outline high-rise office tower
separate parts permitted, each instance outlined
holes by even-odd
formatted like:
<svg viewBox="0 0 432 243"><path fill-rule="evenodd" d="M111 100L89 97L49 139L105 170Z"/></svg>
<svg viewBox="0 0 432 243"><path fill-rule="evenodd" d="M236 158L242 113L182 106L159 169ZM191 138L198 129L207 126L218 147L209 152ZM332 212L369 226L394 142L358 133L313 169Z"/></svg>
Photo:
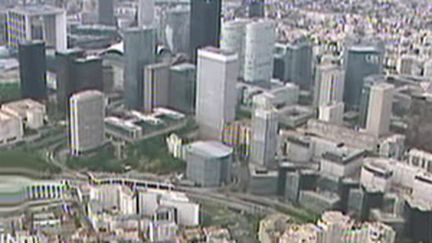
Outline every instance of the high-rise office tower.
<svg viewBox="0 0 432 243"><path fill-rule="evenodd" d="M342 125L343 123L344 107L344 103L342 102L332 102L327 104L319 106L319 118L317 119L324 121L334 124L338 125Z"/></svg>
<svg viewBox="0 0 432 243"><path fill-rule="evenodd" d="M235 120L236 96L236 82L238 74L238 56L233 53L224 51L214 47L206 47L198 51L197 85L196 108L196 120L200 128L200 136L207 139L212 139L219 140L222 135L223 129L226 124Z"/></svg>
<svg viewBox="0 0 432 243"><path fill-rule="evenodd" d="M343 70L339 67L335 65L330 65L321 65L316 68L315 80L314 95L314 107L324 106L332 102L343 102L344 82L344 77Z"/></svg>
<svg viewBox="0 0 432 243"><path fill-rule="evenodd" d="M278 116L276 112L273 107L264 107L258 106L253 113L252 120L251 155L250 159L254 163L265 166L271 166L275 159L277 151L278 125Z"/></svg>
<svg viewBox="0 0 432 243"><path fill-rule="evenodd" d="M138 26L141 27L149 27L153 26L154 22L155 15L154 10L155 12L154 0L139 0L138 13Z"/></svg>
<svg viewBox="0 0 432 243"><path fill-rule="evenodd" d="M128 108L139 110L143 109L143 85L144 67L155 62L156 34L156 30L151 27L145 27L143 28L137 27L126 29L124 36L124 49L125 67L124 71L125 93L125 101Z"/></svg>
<svg viewBox="0 0 432 243"><path fill-rule="evenodd" d="M44 100L47 96L46 71L46 62L45 43L42 41L31 41L27 42L23 42L19 44L19 61L21 96L23 98L29 98L39 100Z"/></svg>
<svg viewBox="0 0 432 243"><path fill-rule="evenodd" d="M275 24L272 20L262 19L258 19L246 25L245 49L244 54L245 58L244 65L244 80L248 82L257 82L264 81L268 82L271 80L273 72L273 56L275 40Z"/></svg>
<svg viewBox="0 0 432 243"><path fill-rule="evenodd" d="M117 24L115 23L114 8L114 0L99 0L98 3L98 12L99 24L111 26Z"/></svg>
<svg viewBox="0 0 432 243"><path fill-rule="evenodd" d="M303 37L296 40L290 43L277 43L275 48L274 59L274 65L273 76L278 79L282 81L295 83L300 86L301 89L305 89L309 90L312 85L312 45L307 39Z"/></svg>
<svg viewBox="0 0 432 243"><path fill-rule="evenodd" d="M260 18L265 16L265 0L243 0L243 5L245 8L246 12L246 16L250 18Z"/></svg>
<svg viewBox="0 0 432 243"><path fill-rule="evenodd" d="M54 48L58 51L63 51L67 50L66 11L65 10L46 5L22 5L8 10L7 18L8 48L17 49L19 42L33 40L42 40L45 42L46 48Z"/></svg>
<svg viewBox="0 0 432 243"><path fill-rule="evenodd" d="M239 76L243 78L244 76L245 54L246 29L247 24L251 21L247 19L234 19L236 20L227 21L222 24L221 37L220 48L227 51L234 52L238 53L239 63Z"/></svg>
<svg viewBox="0 0 432 243"><path fill-rule="evenodd" d="M197 57L197 50L204 47L208 46L212 46L219 47L220 33L221 11L222 3L221 5L221 0L191 0L190 29L190 46L189 50L191 59L196 63Z"/></svg>
<svg viewBox="0 0 432 243"><path fill-rule="evenodd" d="M190 43L189 38L190 38L189 34L190 30L190 8L175 8L167 11L166 16L166 24L164 32L165 39L165 43L170 49L174 53L183 53L187 54L189 51L189 47Z"/></svg>
<svg viewBox="0 0 432 243"><path fill-rule="evenodd" d="M167 107L168 105L169 88L170 76L169 77L171 64L167 63L158 63L156 64L147 65L144 69L144 85L143 83L144 91L144 112L151 113L155 107Z"/></svg>
<svg viewBox="0 0 432 243"><path fill-rule="evenodd" d="M371 87L379 83L381 83L386 82L386 78L385 75L372 75L365 77L364 80L361 94L359 110L359 119L358 124L360 128L366 128L367 119L368 115L370 100Z"/></svg>
<svg viewBox="0 0 432 243"><path fill-rule="evenodd" d="M187 114L192 114L195 112L196 98L196 66L192 64L188 63L184 63L175 65L170 68L169 98L169 102L168 107L177 111Z"/></svg>
<svg viewBox="0 0 432 243"><path fill-rule="evenodd" d="M369 102L369 107L366 126L366 132L373 135L377 137L388 134L390 125L390 120L392 113L392 106L393 100L394 86L390 84L386 83L380 83L371 87L371 90Z"/></svg>
<svg viewBox="0 0 432 243"><path fill-rule="evenodd" d="M380 47L373 45L354 45L348 47L346 51L345 58L345 82L344 101L346 105L349 109L358 109L359 107L361 97L361 93L363 86L364 78L370 75L377 74L381 74L383 69L383 63L384 51Z"/></svg>
<svg viewBox="0 0 432 243"><path fill-rule="evenodd" d="M87 90L73 95L70 99L70 153L74 156L78 156L83 153L93 150L103 145L104 141L104 118L105 114L104 103L104 95L100 91L92 90Z"/></svg>
<svg viewBox="0 0 432 243"><path fill-rule="evenodd" d="M103 91L103 74L102 59L97 57L85 57L84 52L79 50L69 50L65 52L57 52L56 55L57 95L59 109L67 113L68 103L72 94L82 91L92 89Z"/></svg>

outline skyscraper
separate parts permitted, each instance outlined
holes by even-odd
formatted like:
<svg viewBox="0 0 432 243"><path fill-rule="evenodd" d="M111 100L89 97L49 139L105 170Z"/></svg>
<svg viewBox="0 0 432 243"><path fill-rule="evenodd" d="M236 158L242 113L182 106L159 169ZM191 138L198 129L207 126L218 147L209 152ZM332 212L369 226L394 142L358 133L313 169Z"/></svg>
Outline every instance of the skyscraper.
<svg viewBox="0 0 432 243"><path fill-rule="evenodd" d="M343 102L344 82L344 77L342 69L335 65L321 65L316 68L314 95L314 106L317 107L327 105L332 102Z"/></svg>
<svg viewBox="0 0 432 243"><path fill-rule="evenodd" d="M258 19L246 25L245 47L244 56L245 56L244 65L244 80L248 82L258 82L263 81L268 82L271 80L273 73L273 56L275 40L275 23L271 20Z"/></svg>
<svg viewBox="0 0 432 243"><path fill-rule="evenodd" d="M312 46L310 42L305 38L300 38L290 43L276 43L276 50L274 54L275 61L273 73L274 77L283 81L287 82L287 81L296 83L302 89L310 89L312 85Z"/></svg>
<svg viewBox="0 0 432 243"><path fill-rule="evenodd" d="M190 31L190 46L189 50L191 59L196 63L197 57L197 50L204 47L208 46L212 46L219 47L220 33L221 9L222 5L220 0L191 0Z"/></svg>
<svg viewBox="0 0 432 243"><path fill-rule="evenodd" d="M218 140L221 138L223 129L226 124L235 120L236 96L236 81L238 74L238 56L230 52L223 51L214 47L206 47L198 51L197 89L196 108L196 118L197 122L200 127L200 136L207 139L214 139Z"/></svg>
<svg viewBox="0 0 432 243"><path fill-rule="evenodd" d="M103 145L104 141L104 118L105 114L104 105L104 94L95 90L88 90L73 95L70 99L70 153L74 156L78 156L83 153L93 150Z"/></svg>
<svg viewBox="0 0 432 243"><path fill-rule="evenodd" d="M115 25L114 8L114 0L99 0L98 3L98 10L99 24L106 25Z"/></svg>
<svg viewBox="0 0 432 243"><path fill-rule="evenodd" d="M246 9L246 16L250 18L264 17L265 15L265 0L243 0L243 5Z"/></svg>
<svg viewBox="0 0 432 243"><path fill-rule="evenodd" d="M29 98L39 100L45 99L47 96L46 71L46 62L45 43L42 41L30 41L20 43L19 48L20 80L21 94L21 98Z"/></svg>
<svg viewBox="0 0 432 243"><path fill-rule="evenodd" d="M364 80L361 94L359 110L359 119L358 123L360 128L366 128L367 119L369 110L370 99L371 87L379 83L382 83L386 81L386 77L383 75L372 75L365 77Z"/></svg>
<svg viewBox="0 0 432 243"><path fill-rule="evenodd" d="M143 85L144 67L155 62L156 34L156 30L151 27L145 27L143 28L137 27L126 29L124 36L124 49L125 67L124 71L125 93L125 101L128 108L139 110L143 109L143 92L144 88Z"/></svg>
<svg viewBox="0 0 432 243"><path fill-rule="evenodd" d="M7 18L8 48L17 49L20 42L27 40L43 40L47 48L54 48L58 51L65 51L67 48L66 15L66 11L62 9L46 5L34 5L31 4L27 5L22 5L8 10Z"/></svg>
<svg viewBox="0 0 432 243"><path fill-rule="evenodd" d="M168 107L177 111L187 114L192 114L195 112L196 98L196 66L192 64L188 63L184 63L175 65L170 68L169 98L169 102Z"/></svg>
<svg viewBox="0 0 432 243"><path fill-rule="evenodd" d="M158 63L156 64L147 65L144 69L144 85L143 83L144 91L144 111L151 113L155 107L167 107L168 105L169 88L170 76L170 69L171 65L168 63Z"/></svg>
<svg viewBox="0 0 432 243"><path fill-rule="evenodd" d="M377 46L371 45L354 45L349 47L348 47L346 56L345 65L345 82L344 101L348 108L353 109L358 109L360 102L361 97L361 93L363 86L364 78L370 75L377 74L381 74L383 69L383 61L384 53L382 49Z"/></svg>
<svg viewBox="0 0 432 243"><path fill-rule="evenodd" d="M372 86L371 89L368 113L366 127L366 132L373 135L377 137L387 134L389 131L390 124L390 120L392 113L392 106L393 100L394 86L390 84L386 83L380 83Z"/></svg>
<svg viewBox="0 0 432 243"><path fill-rule="evenodd" d="M176 9L171 9L167 11L166 16L166 26L164 31L165 39L165 43L170 49L174 53L185 53L185 54L189 53L189 47L190 43L189 38L190 38L189 34L190 30L190 9L186 8L174 8Z"/></svg>
<svg viewBox="0 0 432 243"><path fill-rule="evenodd" d="M154 10L155 12L154 5L154 0L139 0L138 13L138 26L141 27L151 27L154 23Z"/></svg>
<svg viewBox="0 0 432 243"><path fill-rule="evenodd" d="M275 159L277 148L278 122L278 116L276 111L271 107L262 107L258 106L255 110L252 117L252 127L251 152L251 162L265 166L271 166Z"/></svg>
<svg viewBox="0 0 432 243"><path fill-rule="evenodd" d="M58 104L61 110L67 112L67 105L72 94L82 91L92 89L103 91L103 74L102 59L98 57L85 57L83 52L79 50L70 50L65 52L57 52L56 57L57 65L56 69L57 77L57 88Z"/></svg>
<svg viewBox="0 0 432 243"><path fill-rule="evenodd" d="M245 55L246 26L251 21L247 19L234 19L236 20L227 21L222 24L220 48L227 51L231 52L235 52L238 54L239 62L239 76L243 78L244 77Z"/></svg>

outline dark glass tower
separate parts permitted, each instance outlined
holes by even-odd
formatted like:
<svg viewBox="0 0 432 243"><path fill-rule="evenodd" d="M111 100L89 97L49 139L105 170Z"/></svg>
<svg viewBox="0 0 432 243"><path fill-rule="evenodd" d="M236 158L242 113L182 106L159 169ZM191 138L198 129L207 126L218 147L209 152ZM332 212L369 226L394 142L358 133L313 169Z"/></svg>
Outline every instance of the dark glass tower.
<svg viewBox="0 0 432 243"><path fill-rule="evenodd" d="M99 0L98 5L99 24L106 25L115 25L114 8L114 0Z"/></svg>
<svg viewBox="0 0 432 243"><path fill-rule="evenodd" d="M38 100L42 100L46 98L47 94L46 75L46 68L47 70L46 61L45 46L44 42L40 41L30 41L19 44L19 57L20 71L21 93L21 98L30 98Z"/></svg>
<svg viewBox="0 0 432 243"><path fill-rule="evenodd" d="M346 60L345 73L345 80L344 101L349 109L358 109L360 105L361 95L365 77L376 74L381 74L383 71L383 65L384 51L380 48L376 46L370 45L355 45L348 48L345 56Z"/></svg>
<svg viewBox="0 0 432 243"><path fill-rule="evenodd" d="M124 76L125 98L125 103L128 108L138 110L142 110L144 107L144 69L146 65L153 64L156 59L156 29L148 27L144 28L133 27L125 30L124 35L124 55L125 61Z"/></svg>
<svg viewBox="0 0 432 243"><path fill-rule="evenodd" d="M103 78L102 59L98 58L86 58L83 52L79 50L71 50L66 52L57 52L56 55L57 66L56 64L57 84L57 97L60 110L67 112L68 102L72 94L89 89L95 89L103 92Z"/></svg>
<svg viewBox="0 0 432 243"><path fill-rule="evenodd" d="M197 59L197 49L207 46L213 46L218 47L220 39L221 4L221 0L192 0L191 3L190 26L190 57L195 63Z"/></svg>
<svg viewBox="0 0 432 243"><path fill-rule="evenodd" d="M259 17L264 17L265 15L265 0L243 0L243 4L246 8L246 12L247 16L251 18Z"/></svg>

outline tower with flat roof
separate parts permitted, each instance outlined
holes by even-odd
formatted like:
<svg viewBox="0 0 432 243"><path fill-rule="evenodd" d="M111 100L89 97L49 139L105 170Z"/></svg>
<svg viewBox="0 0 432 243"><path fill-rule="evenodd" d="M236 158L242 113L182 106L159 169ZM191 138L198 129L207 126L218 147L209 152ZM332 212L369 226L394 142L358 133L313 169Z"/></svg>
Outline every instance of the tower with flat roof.
<svg viewBox="0 0 432 243"><path fill-rule="evenodd" d="M47 95L46 72L46 62L45 43L42 41L30 41L20 43L18 56L20 67L20 76L21 98L30 98L38 100L46 99Z"/></svg>
<svg viewBox="0 0 432 243"><path fill-rule="evenodd" d="M70 125L69 123L70 131L70 153L74 156L78 156L86 152L96 149L104 144L105 137L104 132L104 118L105 114L104 103L104 95L100 91L94 90L87 90L73 95L70 99Z"/></svg>
<svg viewBox="0 0 432 243"><path fill-rule="evenodd" d="M230 122L235 121L236 95L236 82L238 74L238 56L236 54L212 47L208 47L198 50L197 86L196 103L196 120L200 127L200 134L203 138L207 138L217 140L221 139L224 126Z"/></svg>
<svg viewBox="0 0 432 243"><path fill-rule="evenodd" d="M9 48L17 49L20 42L34 40L43 40L45 43L47 48L53 48L59 51L63 51L67 49L66 11L62 9L53 7L48 5L21 5L9 10L7 14L7 33L8 39L7 44Z"/></svg>
<svg viewBox="0 0 432 243"><path fill-rule="evenodd" d="M143 85L144 75L144 67L155 62L156 48L156 30L151 27L133 27L125 30L124 37L124 49L125 67L124 71L125 93L125 98L126 106L131 109L142 110L143 108L143 93L144 89Z"/></svg>

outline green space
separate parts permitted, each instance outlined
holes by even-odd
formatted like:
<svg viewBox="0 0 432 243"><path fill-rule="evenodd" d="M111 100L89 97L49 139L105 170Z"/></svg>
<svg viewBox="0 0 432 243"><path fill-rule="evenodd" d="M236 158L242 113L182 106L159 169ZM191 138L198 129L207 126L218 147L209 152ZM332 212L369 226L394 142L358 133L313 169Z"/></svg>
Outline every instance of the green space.
<svg viewBox="0 0 432 243"><path fill-rule="evenodd" d="M120 172L124 170L125 166L129 166L133 169L142 172L158 174L166 174L174 172L183 172L186 168L186 164L184 161L175 158L169 154L165 138L171 134L166 134L151 138L138 142L132 144L128 144L123 148L123 152L125 159L121 160L116 159L114 153L114 149L110 146L81 157L72 157L67 159L66 163L68 167L79 170L85 168L93 171ZM197 129L197 126L193 119L189 119L186 126L174 132L174 133L185 139L186 143L188 139L187 137Z"/></svg>
<svg viewBox="0 0 432 243"><path fill-rule="evenodd" d="M19 149L11 150L0 151L0 164L1 168L16 169L20 169L33 170L37 172L42 172L51 174L52 173L56 173L60 172L60 168L48 163L44 158L45 157L41 154L33 151L33 152L28 151Z"/></svg>
<svg viewBox="0 0 432 243"><path fill-rule="evenodd" d="M167 174L173 172L181 171L185 170L186 164L184 161L172 157L168 152L165 140L165 136L158 136L133 144L127 145L125 149L126 159L122 160L117 160L114 155L114 150L110 145L104 148L80 157L69 157L66 163L68 167L77 170L85 168L92 171L117 172L122 172L125 166L127 165L138 171L159 174Z"/></svg>
<svg viewBox="0 0 432 243"><path fill-rule="evenodd" d="M242 213L211 202L205 201L207 202L200 202L201 208L201 223L203 227L216 226L227 228L230 232L233 238L238 242L258 242L257 238L257 234L259 225L260 217L253 215Z"/></svg>
<svg viewBox="0 0 432 243"><path fill-rule="evenodd" d="M115 159L111 148L107 147L104 148L84 156L78 157L69 157L66 162L66 164L69 168L78 170L85 168L91 171L119 172L123 170L121 162Z"/></svg>
<svg viewBox="0 0 432 243"><path fill-rule="evenodd" d="M145 140L129 146L127 149L127 158L125 164L129 165L139 171L160 174L164 174L181 171L185 170L186 164L184 161L175 158L169 154L168 149L166 145L166 136L158 136L153 138Z"/></svg>
<svg viewBox="0 0 432 243"><path fill-rule="evenodd" d="M20 99L20 86L19 82L15 82L17 83L0 83L0 103L9 102L15 100Z"/></svg>

